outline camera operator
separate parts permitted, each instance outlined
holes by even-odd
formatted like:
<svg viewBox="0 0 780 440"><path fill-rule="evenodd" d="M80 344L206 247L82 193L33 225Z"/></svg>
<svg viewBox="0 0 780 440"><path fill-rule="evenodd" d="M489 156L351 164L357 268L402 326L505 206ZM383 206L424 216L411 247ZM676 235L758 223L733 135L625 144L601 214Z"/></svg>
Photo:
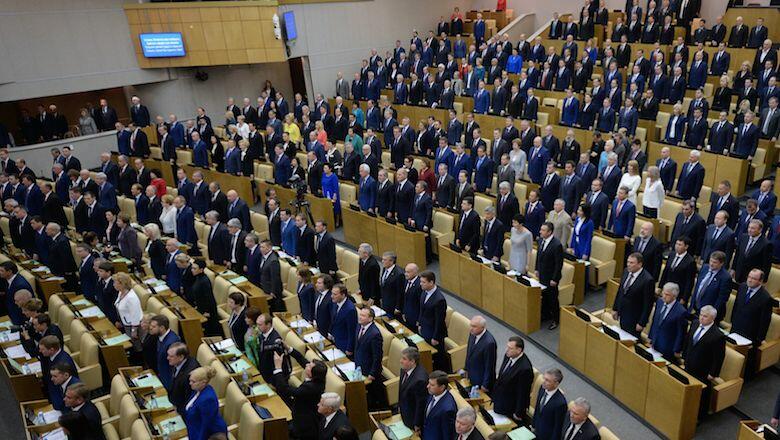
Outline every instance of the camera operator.
<svg viewBox="0 0 780 440"><path fill-rule="evenodd" d="M307 439L317 439L320 422L320 416L318 412L318 405L322 394L325 390L325 384L328 367L320 360L307 361L301 353L293 350L291 354L300 364L305 365L304 372L304 382L296 388L289 385L289 375L283 372L283 364L286 357L277 353L273 353L273 361L275 369L273 371L273 380L276 390L292 409L292 420L290 428L292 438Z"/></svg>
<svg viewBox="0 0 780 440"><path fill-rule="evenodd" d="M257 339L258 353L256 357L258 361L258 368L264 380L268 383L272 382L274 374L274 363L273 361L275 352L284 353L284 348L281 336L273 327L272 322L272 317L268 314L261 314L256 321L259 332ZM290 368L285 365L285 373L289 375Z"/></svg>

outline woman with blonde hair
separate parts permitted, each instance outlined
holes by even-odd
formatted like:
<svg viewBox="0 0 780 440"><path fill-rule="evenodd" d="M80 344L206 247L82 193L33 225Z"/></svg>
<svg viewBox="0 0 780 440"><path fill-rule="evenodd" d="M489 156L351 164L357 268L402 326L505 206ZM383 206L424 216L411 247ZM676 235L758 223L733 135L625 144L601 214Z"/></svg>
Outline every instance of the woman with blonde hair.
<svg viewBox="0 0 780 440"><path fill-rule="evenodd" d="M124 331L130 338L136 351L140 351L141 348L139 328L143 313L139 299L136 293L132 288L133 281L127 273L121 272L113 275L114 286L118 292L116 301L114 303L119 321L114 323L117 328Z"/></svg>
<svg viewBox="0 0 780 440"><path fill-rule="evenodd" d="M317 141L324 146L328 140L328 135L325 129L323 122L319 120L315 122L315 129Z"/></svg>
<svg viewBox="0 0 780 440"><path fill-rule="evenodd" d="M164 243L162 241L159 226L153 223L149 223L142 228L147 238L147 244L145 250L149 258L151 268L156 278L161 279L166 272L165 267L167 254Z"/></svg>
<svg viewBox="0 0 780 440"><path fill-rule="evenodd" d="M81 135L85 135L94 134L98 132L94 119L90 115L86 108L80 108L80 114L78 128Z"/></svg>
<svg viewBox="0 0 780 440"><path fill-rule="evenodd" d="M185 407L184 419L187 429L187 435L190 440L208 440L212 434L227 433L227 426L219 411L219 401L215 391L209 383L216 375L216 371L212 366L198 367L189 374L189 383L193 392Z"/></svg>
<svg viewBox="0 0 780 440"><path fill-rule="evenodd" d="M629 188L629 200L636 206L636 196L641 183L641 176L639 173L639 166L637 160L632 160L628 162L627 171L622 177L618 186L618 188L625 186L625 187Z"/></svg>
<svg viewBox="0 0 780 440"><path fill-rule="evenodd" d="M735 109L736 114L734 118L734 122L733 123L734 127L740 127L744 122L745 114L752 111L750 105L750 101L747 99L743 99L739 104L736 110Z"/></svg>
<svg viewBox="0 0 780 440"><path fill-rule="evenodd" d="M648 217L653 218L657 218L658 214L658 210L663 203L665 196L665 190L662 182L660 178L660 169L656 166L650 166L647 171L648 175L645 182L643 197L643 214Z"/></svg>
<svg viewBox="0 0 780 440"><path fill-rule="evenodd" d="M249 126L246 122L246 119L244 115L238 115L236 125L237 133L244 139L248 139L250 131Z"/></svg>
<svg viewBox="0 0 780 440"><path fill-rule="evenodd" d="M289 113L284 117L283 130L284 132L288 133L290 140L297 145L301 142L302 139L300 129L294 120L294 114Z"/></svg>
<svg viewBox="0 0 780 440"><path fill-rule="evenodd" d="M160 223L162 226L162 234L173 236L176 229L176 210L173 204L174 196L167 194L161 197L162 207L162 212L159 218Z"/></svg>

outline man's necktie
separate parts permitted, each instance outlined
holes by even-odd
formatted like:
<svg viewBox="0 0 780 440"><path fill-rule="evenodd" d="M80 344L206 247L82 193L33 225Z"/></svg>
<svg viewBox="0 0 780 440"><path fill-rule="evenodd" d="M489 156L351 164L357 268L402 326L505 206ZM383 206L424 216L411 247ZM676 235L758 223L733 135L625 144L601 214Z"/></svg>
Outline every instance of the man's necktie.
<svg viewBox="0 0 780 440"><path fill-rule="evenodd" d="M624 290L626 290L630 288L633 283L633 281L635 274L633 273L629 273L627 278L623 286Z"/></svg>
<svg viewBox="0 0 780 440"><path fill-rule="evenodd" d="M698 343L703 333L704 327L700 325L695 334L694 333L693 342L694 344Z"/></svg>

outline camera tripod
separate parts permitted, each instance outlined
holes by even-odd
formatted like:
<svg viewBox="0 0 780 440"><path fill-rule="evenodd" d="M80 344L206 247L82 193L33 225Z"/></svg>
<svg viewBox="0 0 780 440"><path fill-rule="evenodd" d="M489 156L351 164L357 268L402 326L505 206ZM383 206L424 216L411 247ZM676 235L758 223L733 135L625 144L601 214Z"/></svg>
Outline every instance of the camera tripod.
<svg viewBox="0 0 780 440"><path fill-rule="evenodd" d="M311 210L309 202L305 200L295 199L290 201L290 205L294 208L293 210L293 214L296 215L300 213L304 213L308 219L313 228L315 222Z"/></svg>

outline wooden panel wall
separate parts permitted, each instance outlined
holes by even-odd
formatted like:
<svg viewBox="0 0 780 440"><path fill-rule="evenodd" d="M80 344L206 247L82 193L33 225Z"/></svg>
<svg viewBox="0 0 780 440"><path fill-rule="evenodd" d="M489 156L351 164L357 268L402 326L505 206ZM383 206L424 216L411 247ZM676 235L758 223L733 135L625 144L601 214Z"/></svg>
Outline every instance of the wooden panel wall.
<svg viewBox="0 0 780 440"><path fill-rule="evenodd" d="M272 17L277 11L277 1L226 1L210 3L194 2L128 4L124 6L139 66L143 68L159 68L249 64L286 61L286 54L283 42L274 38ZM170 58L144 58L138 34L155 32L181 32L184 41L186 56Z"/></svg>

